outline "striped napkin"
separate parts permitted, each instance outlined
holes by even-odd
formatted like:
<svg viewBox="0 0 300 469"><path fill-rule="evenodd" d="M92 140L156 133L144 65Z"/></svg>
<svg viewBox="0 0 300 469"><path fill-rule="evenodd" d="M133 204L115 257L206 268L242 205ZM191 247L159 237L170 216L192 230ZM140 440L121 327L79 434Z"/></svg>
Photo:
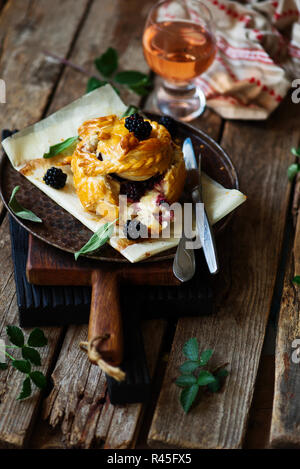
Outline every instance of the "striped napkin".
<svg viewBox="0 0 300 469"><path fill-rule="evenodd" d="M223 117L233 119L266 119L284 97L291 86L294 78L300 78L300 0L256 1L250 1L245 5L233 1L221 0L203 0L211 11L216 27L216 33L218 49L215 61L208 71L196 79L196 83L202 88L205 93L208 105ZM193 20L197 21L196 14Z"/></svg>

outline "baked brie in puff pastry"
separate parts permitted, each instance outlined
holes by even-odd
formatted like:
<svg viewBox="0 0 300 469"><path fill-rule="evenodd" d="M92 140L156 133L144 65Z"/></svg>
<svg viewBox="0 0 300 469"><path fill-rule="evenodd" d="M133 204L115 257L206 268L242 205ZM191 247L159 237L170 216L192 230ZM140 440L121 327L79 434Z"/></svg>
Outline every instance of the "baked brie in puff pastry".
<svg viewBox="0 0 300 469"><path fill-rule="evenodd" d="M125 127L125 118L118 119L116 115L110 115L104 117L88 120L81 125L78 131L79 141L72 156L71 165L77 194L84 208L101 216L110 221L119 218L119 195L126 195L128 218L136 218L153 232L158 233L172 219L172 214L162 202L171 204L179 199L183 190L185 181L185 166L182 152L179 146L172 141L170 134L166 128L156 122L145 119L149 129L149 137L142 139L137 137Z"/></svg>

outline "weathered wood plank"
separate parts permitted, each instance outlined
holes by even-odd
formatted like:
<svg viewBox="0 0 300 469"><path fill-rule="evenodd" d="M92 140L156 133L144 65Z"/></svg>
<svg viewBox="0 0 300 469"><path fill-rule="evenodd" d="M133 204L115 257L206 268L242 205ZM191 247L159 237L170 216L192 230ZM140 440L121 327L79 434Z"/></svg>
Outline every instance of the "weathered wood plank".
<svg viewBox="0 0 300 469"><path fill-rule="evenodd" d="M43 53L43 49L50 48L55 50L63 57L67 55L89 0L81 0L74 2L70 0L63 1L55 0L51 2L44 0L37 2L30 0L15 0L7 3L0 16L0 78L6 82L6 104L0 104L1 111L0 116L0 131L5 128L22 128L40 119L50 97L53 88L59 76L61 66L54 63L47 62ZM0 200L0 213L3 206Z"/></svg>
<svg viewBox="0 0 300 469"><path fill-rule="evenodd" d="M142 33L147 13L153 2L152 0L143 1L137 9L137 2L126 2L119 0L113 2L109 0L95 0L92 5L89 14L75 45L69 60L75 64L81 66L92 75L98 74L94 64L95 58L102 54L109 47L114 47L119 53L119 70L137 70L147 73L148 68L143 56L141 44ZM84 94L88 80L87 76L68 67L63 74L49 112L53 112ZM117 85L121 92L121 96L125 103L139 105L140 97L123 87ZM51 52L58 53L54 48Z"/></svg>
<svg viewBox="0 0 300 469"><path fill-rule="evenodd" d="M121 406L116 406L114 412L107 437L105 441L105 448L116 449L126 449L134 447L140 424L142 419L145 406L141 404L131 404L133 405ZM150 376L153 378L159 354L167 324L164 320L156 320L154 321L148 321L144 323L143 332L145 348L149 369Z"/></svg>
<svg viewBox="0 0 300 469"><path fill-rule="evenodd" d="M63 57L67 54L80 23L82 17L88 4L88 0L80 0L75 4L70 0L62 2L55 0L50 3L45 0L37 2L30 0L17 0L8 2L0 16L0 77L6 81L7 103L2 105L5 111L0 114L0 128L21 128L39 119L42 115L62 67L55 64L46 63L41 49L48 47L55 48ZM27 441L35 418L40 398L39 392L32 398L23 403L15 401L18 394L21 381L20 374L11 369L7 372L1 372L1 398L0 411L2 416L0 424L0 444L4 446L22 447ZM10 257L10 248L7 219L1 228L1 260L0 264L1 276L1 334L3 334L7 323L18 323L13 269ZM43 351L44 361L44 371L48 370L51 363L62 331L54 328L46 331L50 341L49 350ZM72 17L68 14L72 9Z"/></svg>
<svg viewBox="0 0 300 469"><path fill-rule="evenodd" d="M287 165L291 162L290 147L297 142L297 125L298 107L286 101L268 121L259 123L226 122L222 140L222 144L231 156L238 170L242 189L248 196L248 201L239 210L231 226L223 240L218 242L219 254L228 256L227 262L221 261L221 273L217 281L218 295L216 299L217 312L214 316L205 318L184 318L179 321L164 382L149 434L149 441L151 445L193 448L241 448L252 397L265 329L270 308L278 265L288 204L290 189L286 176ZM198 337L202 348L213 348L215 352L215 363L230 362L230 375L222 393L205 398L186 416L179 405L179 390L173 383L183 358L181 351L185 341L192 336Z"/></svg>
<svg viewBox="0 0 300 469"><path fill-rule="evenodd" d="M41 398L41 392L35 391L32 397L22 402L16 400L21 390L23 378L21 373L10 366L8 370L4 371L0 371L0 447L12 447L19 448L24 446L28 439L30 434L31 428L35 418L35 414ZM10 324L18 325L18 313L13 272L13 267L11 258L8 222L7 216L0 228L0 308L1 312L0 321L0 337L6 340L6 326ZM61 333L60 328L45 328L44 330L49 342L48 346L40 350L42 358L42 366L40 370L47 373L54 357L56 349Z"/></svg>
<svg viewBox="0 0 300 469"><path fill-rule="evenodd" d="M68 329L57 364L52 375L54 387L45 402L43 415L53 428L60 428L61 433L59 438L55 434L55 444L50 438L49 443L44 441L38 426L35 432L31 445L46 448L48 444L51 446L84 448L104 446L110 448L130 448L134 443L137 428L142 416L144 406L140 404L132 404L124 406L112 406L108 399L104 374L99 368L90 364L86 356L78 347L79 341L85 339L86 328L73 326ZM162 320L146 321L143 326L144 341L151 375L153 376L166 326L166 322Z"/></svg>
<svg viewBox="0 0 300 469"><path fill-rule="evenodd" d="M299 191L300 189L300 180L298 179L296 186L294 204L294 211L297 207L296 228L294 241L289 254L279 315L277 332L276 353L275 383L273 408L270 437L270 445L275 448L300 448L300 407L299 403L300 387L300 367L299 363L300 353L298 353L300 345L300 294L299 287L292 281L295 275L300 275L299 261L300 255L300 218L298 214L300 203Z"/></svg>
<svg viewBox="0 0 300 469"><path fill-rule="evenodd" d="M85 356L77 349L78 343L86 338L86 326L74 328L69 328L53 377L55 384L53 391L46 402L44 416L49 419L51 425L56 426L60 423L65 445L69 447L89 447L93 444L100 445L107 437L113 415L113 409L107 400L105 389L105 380L100 371L95 367L90 366ZM140 41L146 14L153 1L143 2L141 8L137 10L135 2L112 2L108 0L95 0L92 5L84 25L79 35L69 58L72 62L83 67L91 73L95 73L93 62L95 58L105 51L107 47L115 47L119 53L120 68L135 69L147 72L147 66L143 59ZM80 96L85 92L88 77L68 67L63 74L48 112L51 113ZM123 435L124 442L133 440L134 430L134 425L137 425L141 414L141 407L135 406L131 411L130 406L124 406L131 424L131 434ZM122 98L128 102L138 104L139 97L122 89ZM73 367L65 363L66 358L78 353L82 356L76 358L76 363ZM113 432L114 425L110 435L110 444L114 444L116 437ZM72 374L65 375L70 366ZM118 418L124 419L124 413ZM116 445L122 440L121 435ZM50 51L57 54L56 50Z"/></svg>

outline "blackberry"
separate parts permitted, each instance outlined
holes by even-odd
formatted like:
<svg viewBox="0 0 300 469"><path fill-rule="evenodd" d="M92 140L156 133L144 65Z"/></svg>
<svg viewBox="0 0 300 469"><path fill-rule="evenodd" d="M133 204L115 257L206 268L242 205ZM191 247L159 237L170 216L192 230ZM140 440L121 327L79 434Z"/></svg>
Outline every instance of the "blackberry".
<svg viewBox="0 0 300 469"><path fill-rule="evenodd" d="M164 176L159 174L144 181L124 181L123 183L121 179L121 184L120 193L127 196L131 201L135 202L139 201L142 196L149 190L152 190L154 186L160 182L163 177Z"/></svg>
<svg viewBox="0 0 300 469"><path fill-rule="evenodd" d="M144 120L142 116L137 113L135 113L125 119L125 127L130 131L128 132L133 132L138 122L143 122Z"/></svg>
<svg viewBox="0 0 300 469"><path fill-rule="evenodd" d="M120 193L127 196L131 201L135 202L139 201L142 196L143 196L145 192L145 188L140 184L137 182L126 182L122 184L121 185Z"/></svg>
<svg viewBox="0 0 300 469"><path fill-rule="evenodd" d="M164 126L169 132L172 138L175 138L177 130L177 124L175 120L168 116L163 116L159 118L158 123Z"/></svg>
<svg viewBox="0 0 300 469"><path fill-rule="evenodd" d="M145 236L147 233L147 227L141 223L141 222L136 219L130 220L129 218L124 226L124 233L128 240L136 240L140 238L141 238L142 234Z"/></svg>
<svg viewBox="0 0 300 469"><path fill-rule="evenodd" d="M54 167L52 167L48 169L43 178L46 184L56 189L60 189L64 187L66 182L67 176L60 168Z"/></svg>
<svg viewBox="0 0 300 469"><path fill-rule="evenodd" d="M140 122L140 120L136 125L135 129L134 130L134 134L137 139L141 141L141 140L145 140L150 137L152 131L152 127L150 123L147 121Z"/></svg>
<svg viewBox="0 0 300 469"><path fill-rule="evenodd" d="M136 138L141 141L146 139L149 138L152 130L151 124L147 121L144 121L143 117L137 113L135 113L125 119L125 127L130 131L128 132L133 132Z"/></svg>

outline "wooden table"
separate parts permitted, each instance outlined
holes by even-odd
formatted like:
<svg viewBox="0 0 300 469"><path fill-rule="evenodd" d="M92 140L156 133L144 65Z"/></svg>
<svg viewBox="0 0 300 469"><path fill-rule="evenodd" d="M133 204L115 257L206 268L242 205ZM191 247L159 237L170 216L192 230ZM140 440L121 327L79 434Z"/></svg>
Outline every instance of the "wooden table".
<svg viewBox="0 0 300 469"><path fill-rule="evenodd" d="M166 320L144 322L144 336L151 372L154 377L156 391L148 406L139 404L113 407L108 400L104 377L97 367L91 366L76 344L86 338L86 326L45 328L50 346L43 353L43 369L54 381L48 397L39 393L24 402L15 401L23 378L13 369L0 372L0 442L2 446L43 448L80 447L131 448L136 446L199 448L281 447L300 446L300 366L291 362L292 341L299 336L299 289L290 281L295 274L300 274L299 223L297 217L299 198L299 181L295 187L287 181L286 170L294 158L289 149L300 144L299 105L292 104L289 96L266 122L223 121L219 116L208 110L194 124L216 139L229 152L238 171L242 190L247 194L248 200L238 211L232 223L218 243L222 269L217 281L215 315L208 317L179 319L174 336ZM0 5L0 76L7 83L7 104L1 104L0 127L23 128L72 101L84 93L87 79L83 74L45 59L43 49L69 59L93 72L93 59L111 45L119 51L121 68L147 70L142 54L141 37L146 15L153 0L75 0L1 0ZM193 336L198 337L202 348L214 348L216 362L229 362L230 374L222 392L204 399L188 415L184 415L178 400L179 390L173 383L183 358L181 352L184 341ZM4 337L6 324L18 324L18 319L7 215L1 205L0 251L0 336ZM270 312L273 320L278 320L276 352L261 353ZM124 91L122 96L126 102L137 104L136 97Z"/></svg>

